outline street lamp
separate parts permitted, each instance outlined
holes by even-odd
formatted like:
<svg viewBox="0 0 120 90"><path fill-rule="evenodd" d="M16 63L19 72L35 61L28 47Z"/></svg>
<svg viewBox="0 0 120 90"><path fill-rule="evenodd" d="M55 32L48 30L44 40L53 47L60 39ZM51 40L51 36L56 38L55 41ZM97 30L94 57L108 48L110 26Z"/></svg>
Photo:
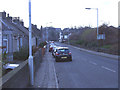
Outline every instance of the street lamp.
<svg viewBox="0 0 120 90"><path fill-rule="evenodd" d="M53 22L49 22L47 23L46 24L46 41L48 41L48 29L47 25L50 23L51 23Z"/></svg>
<svg viewBox="0 0 120 90"><path fill-rule="evenodd" d="M84 8L90 10L90 9L94 9L97 10L97 40L99 36L98 26L98 8Z"/></svg>
<svg viewBox="0 0 120 90"><path fill-rule="evenodd" d="M28 61L30 74L30 84L33 85L34 85L34 73L33 62L32 49L32 34L31 21L31 0L29 0L29 57Z"/></svg>

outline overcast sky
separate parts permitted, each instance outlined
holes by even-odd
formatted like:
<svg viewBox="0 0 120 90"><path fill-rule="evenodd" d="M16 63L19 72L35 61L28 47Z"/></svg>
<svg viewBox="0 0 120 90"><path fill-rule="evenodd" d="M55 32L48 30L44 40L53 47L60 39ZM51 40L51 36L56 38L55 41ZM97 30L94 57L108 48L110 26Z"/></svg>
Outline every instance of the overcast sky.
<svg viewBox="0 0 120 90"><path fill-rule="evenodd" d="M84 8L98 8L99 10L99 25L103 24L104 23L117 27L118 25L118 1L120 0L31 0L32 4L32 23L35 24L40 28L41 25L45 27L46 26L53 26L57 28L62 28L78 26L89 26L96 27L97 25L97 11L92 9L91 10L87 10ZM20 17L25 22L25 26L27 27L29 26L29 22L28 3L29 0L0 0L0 12L5 11L11 15L9 16L16 17ZM50 23L51 22L53 23Z"/></svg>

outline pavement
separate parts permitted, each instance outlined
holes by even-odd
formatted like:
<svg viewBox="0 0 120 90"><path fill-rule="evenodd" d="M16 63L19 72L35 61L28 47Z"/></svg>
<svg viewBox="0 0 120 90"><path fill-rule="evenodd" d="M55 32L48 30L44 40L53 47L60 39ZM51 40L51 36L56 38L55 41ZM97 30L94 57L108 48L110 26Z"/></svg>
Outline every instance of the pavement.
<svg viewBox="0 0 120 90"><path fill-rule="evenodd" d="M44 55L43 60L37 72L36 73L34 85L33 89L34 88L58 88L58 83L56 75L55 67L54 66L54 62L51 57L48 51L45 53L45 57Z"/></svg>

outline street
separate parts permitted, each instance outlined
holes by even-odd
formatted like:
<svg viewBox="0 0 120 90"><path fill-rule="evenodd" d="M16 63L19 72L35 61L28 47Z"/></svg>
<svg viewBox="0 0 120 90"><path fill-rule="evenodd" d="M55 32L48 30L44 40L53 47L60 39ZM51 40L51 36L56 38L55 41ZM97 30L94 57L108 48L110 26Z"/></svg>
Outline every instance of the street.
<svg viewBox="0 0 120 90"><path fill-rule="evenodd" d="M59 43L56 43L56 45L63 46L67 46L71 50L72 56L73 61L59 62L55 62L55 60L52 55L50 55L53 60L55 65L55 69L58 81L58 87L61 88L117 88L118 86L118 61L113 59L108 58L97 55L95 55L82 51L78 50L80 49L75 48L72 46ZM51 54L50 51L49 54Z"/></svg>

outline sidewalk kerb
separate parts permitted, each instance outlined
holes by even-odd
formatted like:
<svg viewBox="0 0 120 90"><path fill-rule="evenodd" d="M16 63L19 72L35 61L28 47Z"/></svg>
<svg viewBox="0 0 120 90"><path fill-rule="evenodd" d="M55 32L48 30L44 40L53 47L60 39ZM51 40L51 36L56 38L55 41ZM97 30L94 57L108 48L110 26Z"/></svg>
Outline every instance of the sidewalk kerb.
<svg viewBox="0 0 120 90"><path fill-rule="evenodd" d="M107 53L99 52L94 51L81 48L70 45L71 46L74 48L79 49L79 50L87 52L95 55L104 56L105 57L114 59L118 60L118 57L120 56L108 54Z"/></svg>

